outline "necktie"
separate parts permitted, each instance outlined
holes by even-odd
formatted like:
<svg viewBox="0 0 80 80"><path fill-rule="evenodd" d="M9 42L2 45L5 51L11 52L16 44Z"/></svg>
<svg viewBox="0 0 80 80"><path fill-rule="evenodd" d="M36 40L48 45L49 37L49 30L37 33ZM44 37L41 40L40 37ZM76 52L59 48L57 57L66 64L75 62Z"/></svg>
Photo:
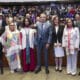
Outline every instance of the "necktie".
<svg viewBox="0 0 80 80"><path fill-rule="evenodd" d="M43 29L43 22L42 24L42 28L41 26L42 30L41 33L42 35L41 36L43 37L44 30Z"/></svg>
<svg viewBox="0 0 80 80"><path fill-rule="evenodd" d="M28 33L26 35L26 61L28 65L30 62L30 49L29 36L29 30L28 28Z"/></svg>

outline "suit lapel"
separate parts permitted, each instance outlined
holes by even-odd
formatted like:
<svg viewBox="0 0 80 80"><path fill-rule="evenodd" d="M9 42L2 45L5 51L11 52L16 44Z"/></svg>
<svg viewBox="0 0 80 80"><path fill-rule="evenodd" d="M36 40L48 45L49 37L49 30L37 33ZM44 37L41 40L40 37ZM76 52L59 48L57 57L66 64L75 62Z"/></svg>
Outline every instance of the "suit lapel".
<svg viewBox="0 0 80 80"><path fill-rule="evenodd" d="M57 36L59 32L60 28L59 26L58 30L56 34L56 28L54 26L54 31L56 35Z"/></svg>
<svg viewBox="0 0 80 80"><path fill-rule="evenodd" d="M47 26L47 24L45 22L43 25L43 29L45 30Z"/></svg>
<svg viewBox="0 0 80 80"><path fill-rule="evenodd" d="M55 35L56 33L56 28L55 27L53 28Z"/></svg>
<svg viewBox="0 0 80 80"><path fill-rule="evenodd" d="M57 34L58 35L61 29L60 30L60 26L59 26Z"/></svg>

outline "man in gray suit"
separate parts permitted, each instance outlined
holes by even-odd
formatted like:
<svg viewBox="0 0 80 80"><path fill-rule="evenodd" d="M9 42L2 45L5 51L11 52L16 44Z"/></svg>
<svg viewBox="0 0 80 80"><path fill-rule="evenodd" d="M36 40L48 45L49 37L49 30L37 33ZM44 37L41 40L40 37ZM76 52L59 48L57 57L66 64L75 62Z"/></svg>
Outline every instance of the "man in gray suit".
<svg viewBox="0 0 80 80"><path fill-rule="evenodd" d="M49 73L48 66L48 49L50 45L51 41L52 33L52 27L49 21L46 20L47 17L46 14L42 13L40 16L40 22L36 23L37 31L37 66L35 70L35 73L37 73L41 71L41 54L42 48L44 53L45 66L46 68L45 67L46 73L47 75Z"/></svg>

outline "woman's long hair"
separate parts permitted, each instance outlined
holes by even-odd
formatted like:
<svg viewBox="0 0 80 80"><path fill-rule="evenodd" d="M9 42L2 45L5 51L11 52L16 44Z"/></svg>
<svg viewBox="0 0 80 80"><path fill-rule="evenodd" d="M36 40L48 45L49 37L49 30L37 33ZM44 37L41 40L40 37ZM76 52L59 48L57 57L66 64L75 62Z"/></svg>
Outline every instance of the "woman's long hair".
<svg viewBox="0 0 80 80"><path fill-rule="evenodd" d="M32 23L31 19L25 17L23 21L23 27L27 26L25 24L25 20L27 19L29 23L28 25L30 26Z"/></svg>
<svg viewBox="0 0 80 80"><path fill-rule="evenodd" d="M67 24L70 19L72 22L72 27L75 28L77 26L74 25L74 21L70 18L69 17L66 21L66 25L68 28L68 25Z"/></svg>

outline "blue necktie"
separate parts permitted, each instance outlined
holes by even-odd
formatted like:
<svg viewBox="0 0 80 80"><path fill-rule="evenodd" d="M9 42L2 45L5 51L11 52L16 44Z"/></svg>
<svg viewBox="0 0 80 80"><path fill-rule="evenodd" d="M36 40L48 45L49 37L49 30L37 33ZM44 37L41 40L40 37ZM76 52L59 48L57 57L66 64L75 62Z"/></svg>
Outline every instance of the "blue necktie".
<svg viewBox="0 0 80 80"><path fill-rule="evenodd" d="M30 49L29 36L29 30L28 33L26 35L26 61L28 65L30 62Z"/></svg>
<svg viewBox="0 0 80 80"><path fill-rule="evenodd" d="M41 35L41 36L43 40L43 32L44 34L43 26L43 22L41 28L42 28Z"/></svg>

